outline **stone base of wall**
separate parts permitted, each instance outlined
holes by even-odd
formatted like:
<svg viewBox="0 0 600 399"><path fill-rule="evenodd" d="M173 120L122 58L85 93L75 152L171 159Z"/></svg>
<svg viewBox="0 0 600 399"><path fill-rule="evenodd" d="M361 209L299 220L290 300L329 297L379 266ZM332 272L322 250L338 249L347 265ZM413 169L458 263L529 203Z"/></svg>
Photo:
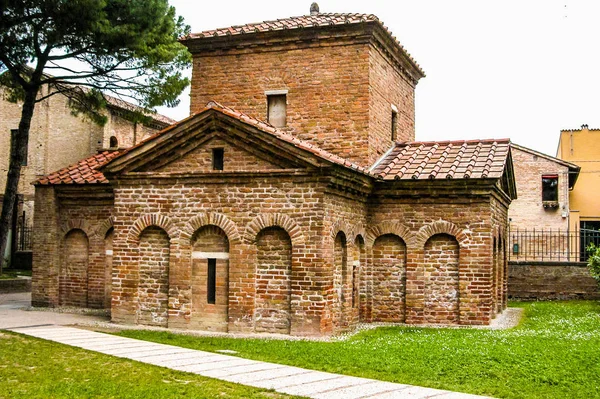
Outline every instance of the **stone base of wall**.
<svg viewBox="0 0 600 399"><path fill-rule="evenodd" d="M531 300L585 299L600 299L600 289L597 283L590 275L585 263L581 262L532 262L520 261L518 262L509 262L508 297L512 299Z"/></svg>
<svg viewBox="0 0 600 399"><path fill-rule="evenodd" d="M31 291L31 278L19 278L17 279L12 279L0 280L0 293L6 293L27 292Z"/></svg>

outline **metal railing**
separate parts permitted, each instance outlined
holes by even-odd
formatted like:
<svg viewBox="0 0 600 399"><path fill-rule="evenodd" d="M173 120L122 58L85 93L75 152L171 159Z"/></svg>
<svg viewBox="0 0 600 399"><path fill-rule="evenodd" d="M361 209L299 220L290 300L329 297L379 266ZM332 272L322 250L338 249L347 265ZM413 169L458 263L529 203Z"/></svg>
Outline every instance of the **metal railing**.
<svg viewBox="0 0 600 399"><path fill-rule="evenodd" d="M17 248L18 251L27 251L32 250L32 236L33 228L30 226L20 224L18 227Z"/></svg>
<svg viewBox="0 0 600 399"><path fill-rule="evenodd" d="M589 255L586 249L590 243L600 244L600 231L585 229L581 229L577 231L553 230L536 229L528 230L511 230L509 232L508 250L509 260L547 261L566 262L584 262L588 260Z"/></svg>

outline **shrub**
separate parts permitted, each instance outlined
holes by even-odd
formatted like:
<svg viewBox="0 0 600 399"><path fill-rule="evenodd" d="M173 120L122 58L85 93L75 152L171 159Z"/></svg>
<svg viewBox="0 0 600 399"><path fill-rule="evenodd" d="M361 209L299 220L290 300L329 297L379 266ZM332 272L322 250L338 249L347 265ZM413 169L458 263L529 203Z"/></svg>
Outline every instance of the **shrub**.
<svg viewBox="0 0 600 399"><path fill-rule="evenodd" d="M588 268L592 277L597 281L600 286L600 246L596 246L591 242L587 248L587 249L590 256L588 260Z"/></svg>

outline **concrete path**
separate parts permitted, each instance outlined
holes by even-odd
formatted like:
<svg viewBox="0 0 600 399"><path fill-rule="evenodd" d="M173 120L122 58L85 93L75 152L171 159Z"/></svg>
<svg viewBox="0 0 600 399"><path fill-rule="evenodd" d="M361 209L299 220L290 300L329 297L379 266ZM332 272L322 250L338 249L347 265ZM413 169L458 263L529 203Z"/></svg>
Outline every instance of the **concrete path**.
<svg viewBox="0 0 600 399"><path fill-rule="evenodd" d="M204 376L261 388L273 389L279 392L319 399L338 399L371 398L375 399L392 398L402 399L406 398L467 399L484 398L478 396L420 387L347 376L270 363L244 359L236 357L148 342L70 327L54 325L32 325L8 329L15 332L84 349L181 371L194 373Z"/></svg>

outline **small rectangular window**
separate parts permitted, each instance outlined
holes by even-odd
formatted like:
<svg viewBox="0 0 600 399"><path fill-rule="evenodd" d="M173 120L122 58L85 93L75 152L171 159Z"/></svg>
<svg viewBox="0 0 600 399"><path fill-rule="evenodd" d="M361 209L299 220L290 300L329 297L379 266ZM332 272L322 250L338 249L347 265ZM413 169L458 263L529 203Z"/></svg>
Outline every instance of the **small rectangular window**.
<svg viewBox="0 0 600 399"><path fill-rule="evenodd" d="M392 141L396 141L397 137L397 120L398 112L394 110L392 110L391 121L391 137Z"/></svg>
<svg viewBox="0 0 600 399"><path fill-rule="evenodd" d="M215 148L213 149L212 150L212 158L213 170L224 170L224 149L222 148Z"/></svg>
<svg viewBox="0 0 600 399"><path fill-rule="evenodd" d="M10 150L10 155L11 159L13 157L16 150L17 137L19 130L17 129L11 129ZM27 166L28 148L25 148L25 155L21 165L23 166Z"/></svg>
<svg viewBox="0 0 600 399"><path fill-rule="evenodd" d="M207 304L216 304L216 259L212 258L207 259L208 263L207 276Z"/></svg>
<svg viewBox="0 0 600 399"><path fill-rule="evenodd" d="M542 175L542 201L558 201L558 175Z"/></svg>
<svg viewBox="0 0 600 399"><path fill-rule="evenodd" d="M277 127L286 127L286 117L287 111L286 94L272 94L267 96L268 115L268 121L272 126Z"/></svg>

